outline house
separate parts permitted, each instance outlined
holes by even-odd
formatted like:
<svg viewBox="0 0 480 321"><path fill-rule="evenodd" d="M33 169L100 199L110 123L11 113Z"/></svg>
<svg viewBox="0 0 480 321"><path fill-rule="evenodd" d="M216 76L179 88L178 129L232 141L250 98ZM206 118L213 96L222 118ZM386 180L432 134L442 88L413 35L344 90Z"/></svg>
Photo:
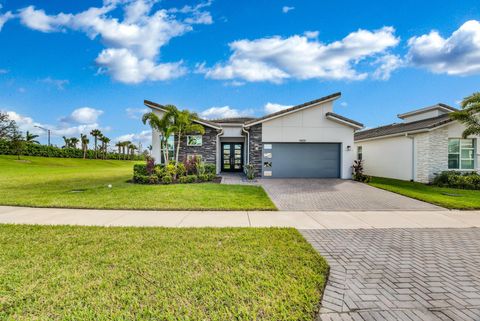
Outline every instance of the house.
<svg viewBox="0 0 480 321"><path fill-rule="evenodd" d="M465 129L464 125L450 118L449 114L457 109L445 104L440 103L429 107L415 110L398 115L402 122L379 127L367 130L360 131L355 134L355 147L358 159L364 160L364 172L369 175L415 181L426 183L431 182L437 173L448 170L463 171L478 171L480 159L478 152L478 136L462 139L462 134Z"/></svg>
<svg viewBox="0 0 480 321"><path fill-rule="evenodd" d="M353 150L354 132L362 128L362 124L334 113L332 104L341 96L340 92L327 96L258 118L233 118L213 120L195 119L197 123L205 127L205 135L187 135L180 143L179 159L182 161L197 154L206 162L216 164L217 172L240 172L244 170L244 164L254 164L257 176L277 178L284 177L340 178L347 179L351 178L351 168L355 155ZM152 131L152 156L161 163L161 149L159 132ZM160 117L165 113L162 105L146 100L144 104ZM168 145L169 152L173 154L175 146L172 136Z"/></svg>

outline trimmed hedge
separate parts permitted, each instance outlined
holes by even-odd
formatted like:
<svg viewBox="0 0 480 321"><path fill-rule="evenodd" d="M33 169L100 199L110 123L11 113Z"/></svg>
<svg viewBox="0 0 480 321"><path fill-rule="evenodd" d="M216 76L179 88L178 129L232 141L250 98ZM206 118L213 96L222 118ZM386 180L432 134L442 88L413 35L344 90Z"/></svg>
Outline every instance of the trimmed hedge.
<svg viewBox="0 0 480 321"><path fill-rule="evenodd" d="M56 158L83 158L83 152L81 149L67 148L62 148L51 146L36 144L29 143L25 144L21 155L24 156L55 157ZM0 155L17 155L10 141L0 140ZM116 153L107 153L106 159L115 160L123 160L123 156ZM88 150L85 158L91 159L95 159L95 150ZM141 155L134 155L133 160L143 160L145 156ZM102 158L103 154L98 153L98 158Z"/></svg>
<svg viewBox="0 0 480 321"><path fill-rule="evenodd" d="M463 189L480 190L480 174L473 172L468 172L464 173L455 171L445 171L435 176L433 183L438 186L442 187L446 187Z"/></svg>
<svg viewBox="0 0 480 321"><path fill-rule="evenodd" d="M135 164L133 167L133 182L140 184L168 184L177 183L184 184L206 182L212 181L216 178L215 169L215 165L208 166L208 173L200 175L186 175L185 165L179 162L177 170L177 180L172 179L175 175L175 167L173 163L171 163L166 166L158 164L153 167L153 174L149 174L147 167L147 164ZM205 166L206 171L207 173L207 166Z"/></svg>

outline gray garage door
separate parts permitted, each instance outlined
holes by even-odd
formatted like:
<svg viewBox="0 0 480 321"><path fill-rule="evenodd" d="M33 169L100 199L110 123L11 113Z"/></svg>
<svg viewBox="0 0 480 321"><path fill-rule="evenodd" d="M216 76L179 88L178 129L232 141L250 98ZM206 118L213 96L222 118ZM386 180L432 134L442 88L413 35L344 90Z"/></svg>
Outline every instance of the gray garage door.
<svg viewBox="0 0 480 321"><path fill-rule="evenodd" d="M316 178L340 178L340 144L334 143L264 143L263 148L263 177L269 177L296 178L303 178L307 177Z"/></svg>

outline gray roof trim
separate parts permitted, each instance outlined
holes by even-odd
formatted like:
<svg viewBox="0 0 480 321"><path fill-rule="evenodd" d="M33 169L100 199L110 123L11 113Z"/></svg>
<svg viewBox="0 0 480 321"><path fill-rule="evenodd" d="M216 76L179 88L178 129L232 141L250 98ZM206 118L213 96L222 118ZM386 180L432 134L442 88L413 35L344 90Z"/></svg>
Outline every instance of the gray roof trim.
<svg viewBox="0 0 480 321"><path fill-rule="evenodd" d="M245 122L244 127L248 127L265 122L265 121L276 118L295 112L317 105L317 104L335 100L341 96L340 92L335 93L318 99L314 100L298 105L285 109L281 111L269 114L264 116L257 119Z"/></svg>
<svg viewBox="0 0 480 321"><path fill-rule="evenodd" d="M332 112L327 112L326 115L326 117L331 119L334 120L338 120L351 126L360 129L364 127L365 126L361 123L348 118L337 114Z"/></svg>
<svg viewBox="0 0 480 321"><path fill-rule="evenodd" d="M360 141L388 137L401 135L421 132L428 131L449 123L453 122L454 120L450 118L449 114L443 114L443 115L416 121L404 123L392 124L371 129L360 131L356 133L354 137L355 141Z"/></svg>
<svg viewBox="0 0 480 321"><path fill-rule="evenodd" d="M457 109L451 106L442 103L438 103L438 104L415 110L397 115L397 117L403 119L407 117L419 114L433 110L441 109L447 112L452 112L457 111Z"/></svg>
<svg viewBox="0 0 480 321"><path fill-rule="evenodd" d="M205 126L213 128L219 130L223 128L217 124L211 122L200 118L198 118L194 119L194 123L195 122ZM144 104L148 107L154 109L156 109L164 112L166 111L164 107L164 106L154 102L148 100L144 100Z"/></svg>

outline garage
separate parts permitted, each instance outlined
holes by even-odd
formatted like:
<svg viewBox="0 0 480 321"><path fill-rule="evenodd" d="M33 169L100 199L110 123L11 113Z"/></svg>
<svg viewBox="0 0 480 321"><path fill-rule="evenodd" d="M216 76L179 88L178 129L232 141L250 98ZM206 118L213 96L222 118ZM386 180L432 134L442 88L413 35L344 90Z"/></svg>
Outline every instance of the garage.
<svg viewBox="0 0 480 321"><path fill-rule="evenodd" d="M337 143L263 143L263 177L282 178L337 178L341 177L341 144Z"/></svg>

